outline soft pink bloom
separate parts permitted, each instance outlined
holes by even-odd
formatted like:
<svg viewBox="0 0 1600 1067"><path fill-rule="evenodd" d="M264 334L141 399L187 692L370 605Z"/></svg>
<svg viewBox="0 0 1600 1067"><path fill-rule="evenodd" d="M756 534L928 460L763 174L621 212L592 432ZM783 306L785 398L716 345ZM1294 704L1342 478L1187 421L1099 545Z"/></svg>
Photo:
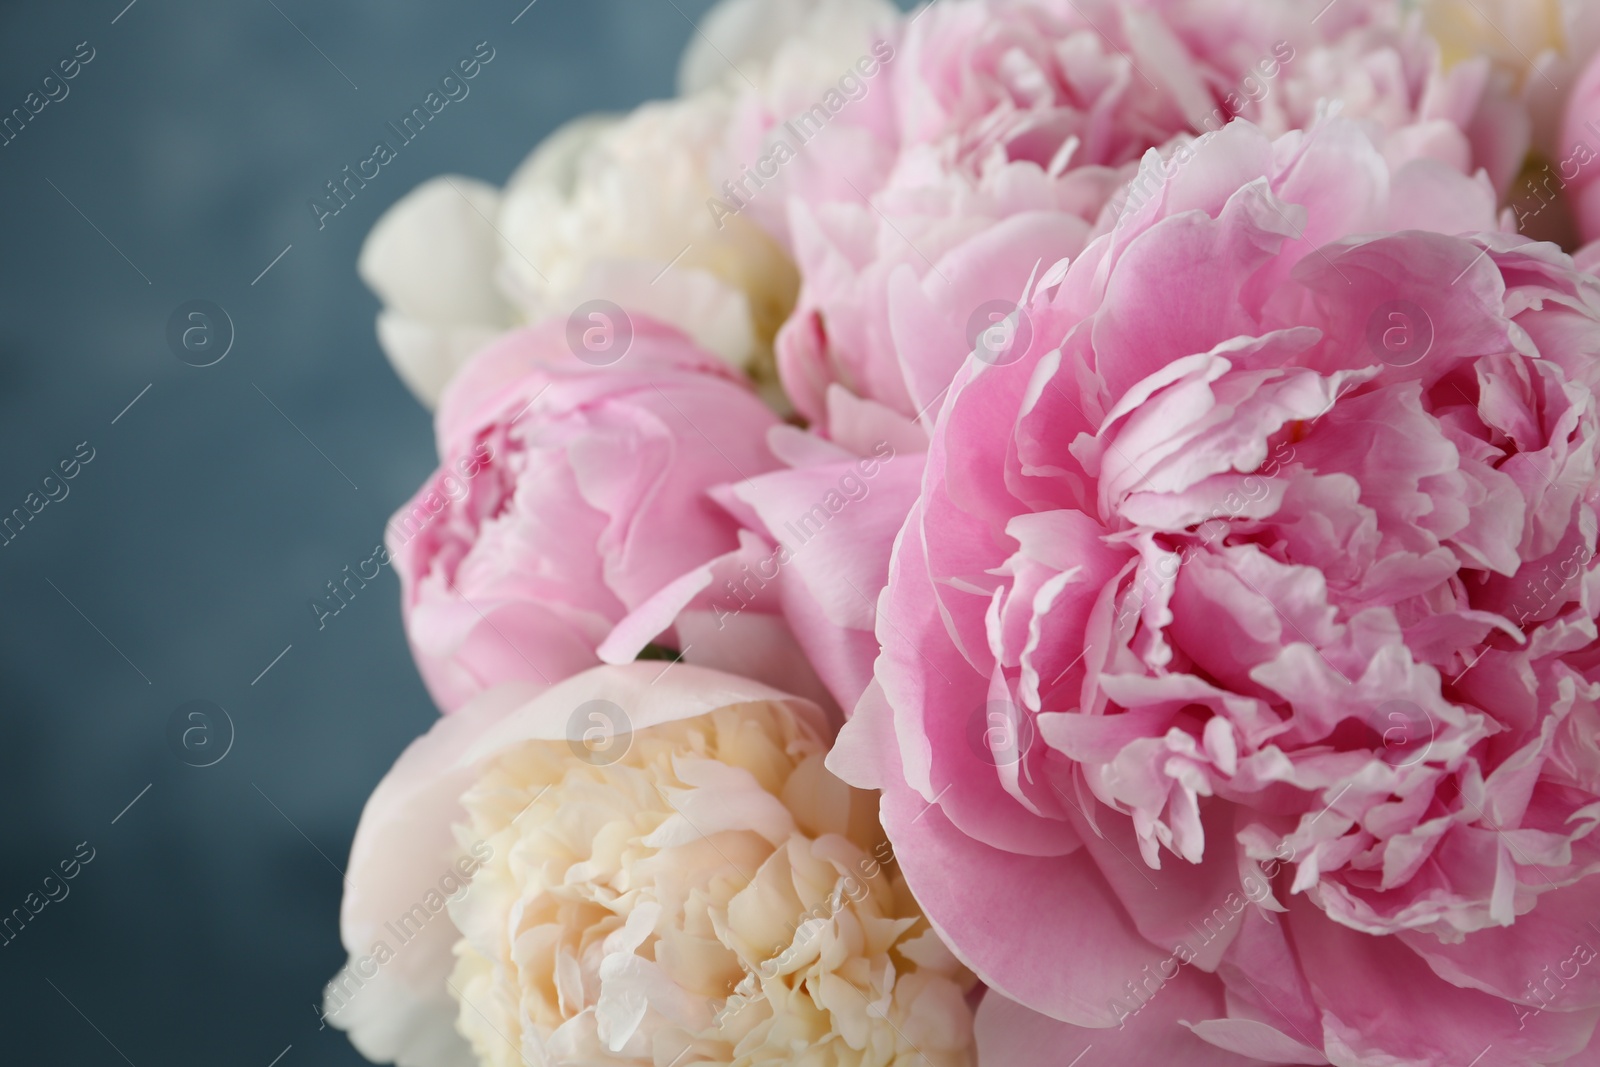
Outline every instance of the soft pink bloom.
<svg viewBox="0 0 1600 1067"><path fill-rule="evenodd" d="M1492 158L1502 185L1526 147L1509 135L1509 164L1462 129L1483 117L1486 65L1464 64L1447 77L1439 73L1432 43L1384 2L1342 2L1323 14L1278 3L1242 5L1231 22L1188 5L942 0L873 48L855 69L854 96L827 101L831 119L801 98L745 98L742 150L751 160L802 133L806 141L761 189L743 177L744 207L789 237L804 271L801 301L778 343L784 385L820 441L777 448L789 470L762 477L733 494L750 505L751 555L696 580L699 609L763 573L761 609L780 608L836 700L848 708L860 697L877 652L872 611L887 571L887 549L921 474L922 435L957 369L976 347L1007 359L1006 313L1040 272L1080 251L1095 229L1149 198L1164 168L1136 171L1142 154L1160 145L1170 169L1186 164L1192 131L1219 128L1237 112L1256 117L1273 133L1310 121L1323 99L1335 99L1375 131L1388 131L1387 152L1393 159L1432 158L1463 172ZM780 527L815 507L843 466L891 438L897 443L892 471L829 525L834 534L802 551ZM691 591L681 586L639 628L660 624ZM637 633L615 651L624 658L644 639Z"/></svg>
<svg viewBox="0 0 1600 1067"><path fill-rule="evenodd" d="M673 582L617 626L599 652L608 663L628 663L671 619L688 641L730 630L779 627L792 635L839 708L852 708L869 684L878 650L875 617L876 602L885 582L893 540L917 496L925 460L926 434L905 419L836 385L829 392L832 440L786 425L773 428L768 441L782 468L717 490L716 496L742 525L739 547ZM743 669L739 662L726 662L726 669Z"/></svg>
<svg viewBox="0 0 1600 1067"><path fill-rule="evenodd" d="M1557 164L1559 181L1564 182L1580 236L1585 242L1600 239L1600 172L1600 55L1587 66L1567 102L1561 138L1561 154Z"/></svg>
<svg viewBox="0 0 1600 1067"><path fill-rule="evenodd" d="M884 787L883 820L930 920L992 989L978 1020L981 1062L1023 1067L1065 1064L1090 1045L1113 1062L1437 1067L1584 1064L1600 1008L1600 841L1600 567L1594 562L1600 489L1600 284L1556 248L1496 231L1494 189L1432 159L1394 165L1355 122L1336 119L1275 139L1242 121L1196 144L1192 159L1069 265L1043 269L1024 308L1031 341L1013 362L964 364L939 412L920 498L898 540L879 614L877 675L829 760L847 781Z"/></svg>
<svg viewBox="0 0 1600 1067"><path fill-rule="evenodd" d="M476 356L446 390L436 421L441 469L390 522L388 545L402 584L405 627L424 680L447 712L490 686L509 681L552 683L599 662L596 649L619 620L685 572L734 549L739 543L738 524L707 493L712 487L765 473L778 466L765 441L778 419L726 365L669 328L635 316L631 344L617 362L596 366L573 355L563 319L511 334ZM647 635L713 664L734 656L751 676L773 678L805 693L804 671L781 625L710 632L688 651L670 616Z"/></svg>
<svg viewBox="0 0 1600 1067"><path fill-rule="evenodd" d="M1308 125L1327 100L1380 131L1397 157L1438 159L1467 174L1486 166L1497 188L1505 188L1520 167L1528 145L1527 117L1490 93L1488 61L1463 63L1445 74L1432 41L1389 0L1343 0L1318 14L1316 5L1250 0L1224 5L1158 0L941 0L883 42L891 56L861 79L856 99L839 98L817 117L823 101L750 102L734 126L737 162L774 161L754 178L735 167L725 190L791 244L803 278L799 303L776 341L781 379L798 411L826 432L828 386L836 383L909 417L926 415L987 324L984 305L1015 303L1034 271L1081 250L1097 220L1108 225L1137 191L1121 191L1149 149L1170 157L1193 137L1243 115L1273 134ZM777 175L755 189L761 173Z"/></svg>

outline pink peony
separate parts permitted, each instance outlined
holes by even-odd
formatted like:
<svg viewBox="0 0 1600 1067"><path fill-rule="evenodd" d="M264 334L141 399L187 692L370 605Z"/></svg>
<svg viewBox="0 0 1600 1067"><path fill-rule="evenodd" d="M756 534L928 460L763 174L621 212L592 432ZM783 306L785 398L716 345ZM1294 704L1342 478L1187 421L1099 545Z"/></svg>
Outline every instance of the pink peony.
<svg viewBox="0 0 1600 1067"><path fill-rule="evenodd" d="M444 395L436 424L442 468L389 523L389 547L402 583L406 631L426 683L441 707L451 712L483 689L509 680L549 684L600 662L595 651L617 622L679 575L738 546L737 523L707 495L708 488L775 469L765 436L778 420L726 366L667 326L624 317L575 328L560 320L508 335L469 362ZM746 673L808 691L805 670L781 626L750 619L744 627L709 633L695 650L684 649L670 617L645 638L662 637L698 661L742 660ZM584 329L601 331L588 340L615 346L592 355L584 345Z"/></svg>
<svg viewBox="0 0 1600 1067"><path fill-rule="evenodd" d="M1600 122L1600 56L1596 56L1583 73L1568 99L1562 129L1558 181L1566 186L1578 231L1584 242L1600 240Z"/></svg>
<svg viewBox="0 0 1600 1067"><path fill-rule="evenodd" d="M989 360L1008 358L1007 313L1038 271L1081 250L1093 231L1149 197L1164 168L1135 171L1142 152L1163 145L1169 169L1185 164L1190 130L1217 129L1237 113L1255 115L1275 133L1310 118L1323 98L1336 97L1374 129L1393 130L1389 153L1396 158L1431 157L1465 171L1479 155L1461 126L1473 119L1485 88L1482 65L1466 64L1447 78L1436 73L1431 43L1383 2L1342 3L1321 17L1278 4L1246 5L1237 39L1219 34L1215 14L1176 4L1114 5L943 0L873 47L827 122L792 94L779 105L751 93L741 119L751 157L750 127L768 136L778 177L760 189L742 177L743 209L771 221L787 203L805 291L778 344L785 386L821 441L774 445L789 468L734 489L754 545L749 554L674 590L613 649L618 662L631 655L647 633L694 596L693 608L706 613L747 598L727 590L760 586L762 609L780 608L837 702L848 708L862 695L877 651L873 609L887 572L889 543L909 508L925 450L924 430L957 369L976 347ZM849 463L894 440L894 470L830 521L830 537L800 545L782 528L815 507ZM786 163L777 147L799 133L808 139Z"/></svg>
<svg viewBox="0 0 1600 1067"><path fill-rule="evenodd" d="M784 467L717 490L717 497L742 525L739 547L672 583L618 625L599 652L610 663L627 663L671 620L687 640L782 618L839 708L853 707L870 682L878 647L875 631L877 598L885 583L893 540L915 500L921 480L926 446L926 434L903 418L836 385L830 390L832 440L785 425L773 429L768 443Z"/></svg>
<svg viewBox="0 0 1600 1067"><path fill-rule="evenodd" d="M1035 268L1080 251L1097 219L1108 221L1149 189L1122 190L1148 149L1170 157L1193 137L1243 115L1275 134L1308 125L1328 99L1390 137L1396 155L1437 158L1466 173L1487 166L1498 189L1510 184L1528 147L1527 118L1490 94L1487 60L1441 72L1433 43L1388 0L1343 0L1318 14L1316 6L1257 0L1218 5L1159 0L943 0L902 26L881 69L825 123L793 102L795 114L735 121L752 164L779 154L776 189L756 188L743 172L727 190L791 242L803 279L800 301L776 341L781 378L798 411L826 432L828 386L837 383L911 418L927 413L995 316L980 309L1014 303Z"/></svg>
<svg viewBox="0 0 1600 1067"><path fill-rule="evenodd" d="M1494 189L1431 160L1393 165L1358 124L1337 118L1275 140L1243 121L1198 142L1189 161L1070 264L1044 265L1017 327L1029 338L1011 360L965 363L939 413L920 497L897 540L877 632L883 647L875 678L829 759L841 778L885 790L884 823L929 919L992 990L977 1021L981 1063L1060 1067L1093 1045L1092 1062L1442 1067L1586 1064L1600 1006L1600 843L1600 566L1594 562L1600 489L1600 284L1556 248L1495 231Z"/></svg>

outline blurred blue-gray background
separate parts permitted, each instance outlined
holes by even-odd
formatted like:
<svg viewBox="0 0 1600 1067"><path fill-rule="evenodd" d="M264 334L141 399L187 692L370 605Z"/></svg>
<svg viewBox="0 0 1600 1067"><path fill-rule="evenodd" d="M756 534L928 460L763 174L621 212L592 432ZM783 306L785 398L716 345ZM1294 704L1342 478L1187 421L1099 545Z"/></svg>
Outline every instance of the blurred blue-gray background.
<svg viewBox="0 0 1600 1067"><path fill-rule="evenodd" d="M375 304L353 267L365 232L386 207L420 181L447 170L501 183L533 145L567 117L671 94L677 57L710 0L525 0L99 0L83 2L0 6L0 116L62 88L42 81L64 60L94 55L0 152L0 515L41 508L0 552L0 917L23 911L0 938L0 1063L269 1066L364 1063L339 1031L320 1028L312 1005L343 958L336 931L342 867L364 798L398 754L436 715L404 647L395 579L388 570L321 631L307 601L373 550L387 518L434 466L429 419L390 371L373 337ZM321 230L306 203L482 41L496 49L465 100L454 103ZM179 361L166 341L168 316L191 299L220 304L237 334L226 359L201 369ZM235 735L225 757L210 767L187 766L167 740L174 709L197 699L224 708ZM92 854L68 882L58 866ZM66 460L75 478L45 481ZM228 726L213 715L218 746Z"/></svg>

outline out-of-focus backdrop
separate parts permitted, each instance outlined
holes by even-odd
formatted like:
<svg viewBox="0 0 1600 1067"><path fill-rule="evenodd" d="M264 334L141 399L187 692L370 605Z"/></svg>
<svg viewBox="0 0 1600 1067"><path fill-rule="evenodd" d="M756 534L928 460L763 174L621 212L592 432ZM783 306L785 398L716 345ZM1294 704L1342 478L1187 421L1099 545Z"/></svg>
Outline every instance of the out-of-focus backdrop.
<svg viewBox="0 0 1600 1067"><path fill-rule="evenodd" d="M672 94L677 57L710 0L133 0L33 3L0 6L0 168L0 517L0 680L0 964L0 1063L15 1064L289 1067L364 1063L341 1032L321 1028L313 1006L343 958L336 931L342 868L364 799L400 751L436 716L403 643L395 577L387 570L321 628L307 602L373 552L387 518L434 466L429 417L391 373L373 337L376 302L354 274L360 242L382 211L421 180L448 171L501 183L536 142L568 117ZM480 41L495 53L469 87L320 230L307 201L358 161ZM220 362L176 357L168 322L208 329Z"/></svg>

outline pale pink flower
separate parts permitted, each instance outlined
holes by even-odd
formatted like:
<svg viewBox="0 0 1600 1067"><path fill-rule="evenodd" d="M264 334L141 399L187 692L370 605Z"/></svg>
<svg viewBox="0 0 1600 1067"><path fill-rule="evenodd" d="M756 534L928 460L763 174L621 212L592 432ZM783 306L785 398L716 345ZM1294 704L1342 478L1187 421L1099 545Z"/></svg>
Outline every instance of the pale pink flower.
<svg viewBox="0 0 1600 1067"><path fill-rule="evenodd" d="M760 545L720 574L705 573L693 594L708 612L729 587L761 586L763 609L779 606L835 698L847 709L859 698L877 650L872 611L887 571L887 550L922 468L920 436L968 353L1003 361L1014 344L1007 317L1031 279L1081 250L1093 233L1150 198L1165 173L1186 165L1192 132L1219 128L1237 114L1253 116L1274 134L1310 121L1324 100L1333 100L1384 140L1392 159L1431 158L1462 172L1493 157L1497 187L1518 167L1523 145L1502 129L1512 158L1479 152L1473 129L1483 118L1486 64L1439 73L1432 42L1386 2L1342 2L1322 13L1277 3L1244 3L1223 19L1194 5L1067 3L1057 0L941 0L866 51L841 96L782 101L749 92L735 129L743 154L768 165L734 172L724 191L790 241L804 273L800 306L779 337L780 368L790 399L822 440L780 450L789 468L733 491L760 513L745 517ZM892 471L802 553L781 527L816 507L832 480L887 439L896 442ZM1136 170L1141 156L1159 145L1165 165ZM638 634L615 649L623 657L644 640ZM776 146L798 144L792 159ZM657 619L677 606L661 602Z"/></svg>
<svg viewBox="0 0 1600 1067"><path fill-rule="evenodd" d="M883 819L928 917L992 989L979 1012L980 1060L1015 1067L1064 1064L1090 1045L1109 1062L1437 1067L1584 1064L1600 1008L1600 934L1591 925L1600 896L1600 660L1596 501L1600 499L1600 286L1557 248L1496 231L1494 189L1432 159L1394 165L1356 122L1333 120L1274 140L1246 122L1199 141L1190 160L1072 262L1042 272L1024 306L1029 342L1008 361L965 363L939 413L921 495L897 543L879 613L877 682L858 705L829 762L847 781L884 787Z"/></svg>
<svg viewBox="0 0 1600 1067"><path fill-rule="evenodd" d="M979 309L1015 303L1033 272L1080 251L1098 221L1102 228L1150 189L1125 187L1150 148L1172 159L1192 138L1242 115L1274 135L1310 124L1321 107L1333 105L1380 132L1395 159L1432 157L1468 174L1483 166L1502 190L1519 171L1528 146L1527 116L1491 91L1488 60L1444 71L1419 21L1386 0L1344 0L1319 13L1314 5L1248 0L1223 5L1157 0L941 0L879 43L851 99L794 101L779 109L751 94L734 128L736 153L748 167L730 171L726 203L761 219L792 247L803 281L798 304L776 340L780 377L796 409L826 433L827 389L836 383L909 417L925 416L992 318Z"/></svg>
<svg viewBox="0 0 1600 1067"><path fill-rule="evenodd" d="M1555 182L1564 187L1579 235L1583 241L1590 242L1600 239L1600 57L1595 57L1573 88L1564 117L1559 158L1553 166ZM1539 189L1539 196L1557 197L1557 188Z"/></svg>
<svg viewBox="0 0 1600 1067"><path fill-rule="evenodd" d="M591 353L563 319L510 334L478 355L450 385L436 418L441 469L390 522L388 548L400 578L406 631L424 679L443 710L452 711L481 690L508 681L551 683L599 662L596 651L618 621L685 572L738 546L738 524L707 494L712 487L767 472L778 466L765 441L777 420L744 380L676 331L638 316L617 324L608 349ZM669 617L647 635L702 663L738 658L750 676L771 678L806 693L806 672L781 624L753 632L754 624L706 633L691 651Z"/></svg>

